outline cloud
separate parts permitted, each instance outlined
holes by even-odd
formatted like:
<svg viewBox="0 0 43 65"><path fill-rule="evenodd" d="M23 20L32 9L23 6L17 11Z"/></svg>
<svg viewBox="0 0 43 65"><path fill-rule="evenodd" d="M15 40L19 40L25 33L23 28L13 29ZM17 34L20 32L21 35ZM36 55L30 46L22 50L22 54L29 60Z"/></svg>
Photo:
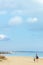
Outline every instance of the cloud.
<svg viewBox="0 0 43 65"><path fill-rule="evenodd" d="M12 18L9 20L9 25L15 25L23 23L22 22L22 18L20 16L16 16Z"/></svg>
<svg viewBox="0 0 43 65"><path fill-rule="evenodd" d="M43 4L43 0L32 0L35 2L41 4Z"/></svg>
<svg viewBox="0 0 43 65"><path fill-rule="evenodd" d="M0 41L3 40L7 41L8 40L9 40L8 36L4 35L5 34L0 34Z"/></svg>
<svg viewBox="0 0 43 65"><path fill-rule="evenodd" d="M41 4L43 4L43 0L39 0L37 1Z"/></svg>
<svg viewBox="0 0 43 65"><path fill-rule="evenodd" d="M36 10L40 11L37 9L41 7L39 5L38 7L39 4L37 3L41 3L39 2L43 3L42 0L31 0L33 1L27 0L21 0L23 1L19 0L0 0L0 9L7 9L9 12L9 14L12 10L13 12L12 11L12 15L14 13L15 15L15 13L20 15L21 13L26 14L33 12L35 12ZM14 9L16 11L13 11ZM24 2L25 2L25 3L24 4ZM18 10L17 11L17 9L18 9ZM23 11L22 12L22 10L23 10ZM27 11L26 12L26 10L27 10ZM36 5L36 4L37 4L37 5Z"/></svg>
<svg viewBox="0 0 43 65"><path fill-rule="evenodd" d="M27 21L29 23L34 23L38 21L38 18L34 17L35 18L28 18Z"/></svg>
<svg viewBox="0 0 43 65"><path fill-rule="evenodd" d="M23 1L17 0L0 0L0 8L14 8L18 9L21 8L19 9L23 8L21 9L29 8L31 5L32 0L30 3L30 0L21 0Z"/></svg>
<svg viewBox="0 0 43 65"><path fill-rule="evenodd" d="M35 9L36 4L33 3L36 2L34 3L39 3L43 4L43 0L31 0L33 1L27 0L21 0L23 1L19 0L0 0L0 8L9 8L22 9L26 9L34 7Z"/></svg>

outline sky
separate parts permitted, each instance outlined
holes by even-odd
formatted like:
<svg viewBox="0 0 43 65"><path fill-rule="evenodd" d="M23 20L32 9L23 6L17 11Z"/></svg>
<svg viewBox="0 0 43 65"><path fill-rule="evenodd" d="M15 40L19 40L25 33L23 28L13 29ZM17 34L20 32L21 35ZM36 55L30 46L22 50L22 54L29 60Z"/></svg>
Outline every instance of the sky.
<svg viewBox="0 0 43 65"><path fill-rule="evenodd" d="M0 50L1 50L5 51L3 50L7 51L11 50L9 51L19 51L17 50L23 51L27 51L31 50L35 51L39 50L38 51L40 50L43 51L43 0L0 0Z"/></svg>

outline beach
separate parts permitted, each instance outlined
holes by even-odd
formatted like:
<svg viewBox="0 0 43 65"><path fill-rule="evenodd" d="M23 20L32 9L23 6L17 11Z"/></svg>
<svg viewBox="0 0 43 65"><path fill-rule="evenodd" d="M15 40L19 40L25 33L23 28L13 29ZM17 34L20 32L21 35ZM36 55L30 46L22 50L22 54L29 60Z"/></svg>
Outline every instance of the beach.
<svg viewBox="0 0 43 65"><path fill-rule="evenodd" d="M7 56L6 58L8 59L0 61L0 65L43 65L43 58L39 58L38 62L34 62L33 59L35 58L31 57L19 56Z"/></svg>

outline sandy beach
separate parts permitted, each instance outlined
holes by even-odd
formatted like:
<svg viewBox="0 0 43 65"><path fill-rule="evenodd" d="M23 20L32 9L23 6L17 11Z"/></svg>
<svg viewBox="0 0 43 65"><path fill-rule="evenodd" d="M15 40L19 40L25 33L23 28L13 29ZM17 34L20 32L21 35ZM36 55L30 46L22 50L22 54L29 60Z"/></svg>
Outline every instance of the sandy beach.
<svg viewBox="0 0 43 65"><path fill-rule="evenodd" d="M4 60L0 61L0 65L43 65L43 58L41 58L37 61L39 62L34 62L32 57L19 57L21 56L17 57L18 56L14 57L16 56L9 57L11 56L7 57L7 60Z"/></svg>

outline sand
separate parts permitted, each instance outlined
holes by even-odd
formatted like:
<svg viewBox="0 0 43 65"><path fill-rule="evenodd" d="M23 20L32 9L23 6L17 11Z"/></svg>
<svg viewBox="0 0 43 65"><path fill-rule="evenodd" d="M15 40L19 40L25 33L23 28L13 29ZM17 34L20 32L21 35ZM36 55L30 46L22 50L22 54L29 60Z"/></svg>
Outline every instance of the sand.
<svg viewBox="0 0 43 65"><path fill-rule="evenodd" d="M21 56L23 57L18 56L20 57L15 56L9 57L11 56L7 57L7 60L4 60L0 61L0 65L43 65L43 58L41 58L37 61L39 62L34 62L32 57L25 57Z"/></svg>

